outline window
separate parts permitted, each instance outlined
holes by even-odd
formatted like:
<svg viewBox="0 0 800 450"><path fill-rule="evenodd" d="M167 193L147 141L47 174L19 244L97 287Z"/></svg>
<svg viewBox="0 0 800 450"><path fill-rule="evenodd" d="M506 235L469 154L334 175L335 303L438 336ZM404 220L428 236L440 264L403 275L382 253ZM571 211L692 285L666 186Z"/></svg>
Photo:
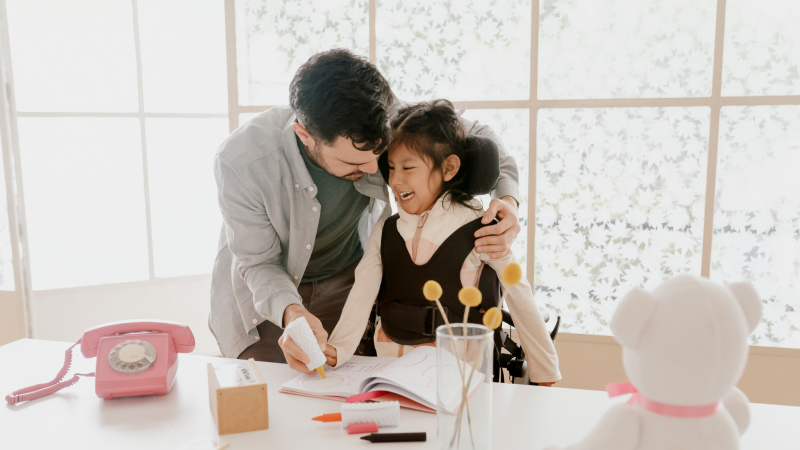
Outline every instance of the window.
<svg viewBox="0 0 800 450"><path fill-rule="evenodd" d="M236 1L236 43L238 82L238 100L240 105L279 105L288 104L289 84L298 67L314 54L330 48L343 47L363 55L368 55L369 43L367 22L368 12L366 0L311 0L301 1L267 0L263 1Z"/></svg>
<svg viewBox="0 0 800 450"><path fill-rule="evenodd" d="M794 173L800 161L800 85L800 27L800 6L790 0L772 0L756 3L741 0L645 0L467 0L463 1L347 0L302 8L292 0L235 0L235 19L237 60L239 101L229 111L236 125L273 105L286 103L286 87L294 71L313 52L342 46L369 57L389 80L399 98L410 101L442 97L468 105L466 116L492 126L502 137L520 168L520 218L523 231L513 248L534 284L538 301L564 317L563 331L608 335L607 325L617 300L635 285L651 288L678 272L709 276L723 283L751 279L765 301L765 318L752 337L751 344L800 347L800 186Z"/></svg>
<svg viewBox="0 0 800 450"><path fill-rule="evenodd" d="M724 106L721 112L714 218L714 230L711 254L711 278L718 281L729 282L744 278L751 280L764 301L762 322L753 334L753 341L760 343L773 343L800 348L800 202L800 105L786 106Z"/></svg>
<svg viewBox="0 0 800 450"><path fill-rule="evenodd" d="M536 219L534 282L537 296L561 313L565 329L593 333L603 332L615 308L615 301L634 287L654 288L673 273L691 273L700 276L708 153L709 107L683 108L643 107L639 108L565 108L540 110L538 116Z"/></svg>
<svg viewBox="0 0 800 450"><path fill-rule="evenodd" d="M449 1L441 0L425 1L379 0L376 4L376 49L377 65L400 98L407 101L414 101L435 98L447 98L455 100L527 100L530 96L530 58L531 0L517 0L494 2L482 0Z"/></svg>
<svg viewBox="0 0 800 450"><path fill-rule="evenodd" d="M514 247L540 302L563 317L563 331L605 335L617 300L634 285L650 288L678 272L702 275L723 282L751 279L764 300L764 319L750 339L756 345L800 347L800 189L795 172L800 160L800 4L791 0L538 0L145 0L45 2L6 0L18 135L34 289L43 289L209 273L220 225L210 160L225 134L270 107L288 103L288 85L297 68L316 52L342 46L371 59L383 72L400 98L410 101L443 97L468 106L466 116L494 127L517 160L520 173L520 219L523 230Z"/></svg>
<svg viewBox="0 0 800 450"><path fill-rule="evenodd" d="M15 102L11 112L16 118L29 247L32 288L38 290L146 280L211 272L222 218L217 209L212 167L213 153L228 134L224 20L224 0L106 0L43 1L7 0L6 5Z"/></svg>

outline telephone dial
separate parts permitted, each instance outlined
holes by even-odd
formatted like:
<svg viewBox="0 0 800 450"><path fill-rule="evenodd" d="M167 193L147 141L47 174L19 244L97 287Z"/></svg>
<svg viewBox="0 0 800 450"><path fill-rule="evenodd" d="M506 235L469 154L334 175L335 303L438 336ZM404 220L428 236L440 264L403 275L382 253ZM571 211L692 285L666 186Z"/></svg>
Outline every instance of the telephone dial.
<svg viewBox="0 0 800 450"><path fill-rule="evenodd" d="M148 395L164 395L170 392L177 372L178 364L178 353L188 353L194 350L195 344L194 336L187 325L174 322L153 320L133 321L113 322L86 330L81 340L66 350L64 366L53 381L32 386L14 392L5 397L8 403L13 404L46 396L76 383L81 376L86 377L92 376L96 377L95 390L98 397L108 400L113 398ZM75 374L70 380L62 381L69 370L72 360L71 349L80 343L81 351L85 358L97 357L95 373L87 374Z"/></svg>

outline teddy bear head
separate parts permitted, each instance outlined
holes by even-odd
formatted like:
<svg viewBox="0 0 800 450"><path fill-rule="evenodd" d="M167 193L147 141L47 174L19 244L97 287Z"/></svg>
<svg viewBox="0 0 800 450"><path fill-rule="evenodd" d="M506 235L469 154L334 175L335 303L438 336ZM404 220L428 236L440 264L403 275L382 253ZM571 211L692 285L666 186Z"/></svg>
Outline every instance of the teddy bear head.
<svg viewBox="0 0 800 450"><path fill-rule="evenodd" d="M623 363L629 380L643 396L658 402L686 406L707 405L720 400L738 381L744 369L748 352L747 339L761 319L761 300L750 282L735 283L724 287L707 279L686 275L680 275L667 280L651 292L639 289L632 290L620 302L610 322L611 331L623 348Z"/></svg>

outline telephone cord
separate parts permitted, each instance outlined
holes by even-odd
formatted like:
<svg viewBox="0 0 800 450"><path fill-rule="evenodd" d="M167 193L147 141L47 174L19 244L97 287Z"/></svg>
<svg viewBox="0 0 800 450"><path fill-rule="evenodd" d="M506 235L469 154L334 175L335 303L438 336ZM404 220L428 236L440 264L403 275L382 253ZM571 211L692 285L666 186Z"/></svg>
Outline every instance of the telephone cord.
<svg viewBox="0 0 800 450"><path fill-rule="evenodd" d="M81 343L81 339L66 350L64 365L58 373L55 379L47 383L43 383L17 390L6 396L5 400L12 405L22 402L37 399L46 396L77 383L80 376L88 377L94 375L94 373L82 374L75 374L70 380L62 381L70 369L72 362L72 348Z"/></svg>

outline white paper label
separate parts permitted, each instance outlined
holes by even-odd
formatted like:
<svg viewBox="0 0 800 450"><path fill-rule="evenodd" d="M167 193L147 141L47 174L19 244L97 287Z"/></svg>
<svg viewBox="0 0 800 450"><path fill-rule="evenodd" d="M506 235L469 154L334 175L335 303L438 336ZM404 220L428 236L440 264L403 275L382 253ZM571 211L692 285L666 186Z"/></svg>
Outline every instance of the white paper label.
<svg viewBox="0 0 800 450"><path fill-rule="evenodd" d="M259 382L249 365L240 365L235 363L218 366L214 368L217 379L219 383L220 387L231 387L255 384Z"/></svg>

